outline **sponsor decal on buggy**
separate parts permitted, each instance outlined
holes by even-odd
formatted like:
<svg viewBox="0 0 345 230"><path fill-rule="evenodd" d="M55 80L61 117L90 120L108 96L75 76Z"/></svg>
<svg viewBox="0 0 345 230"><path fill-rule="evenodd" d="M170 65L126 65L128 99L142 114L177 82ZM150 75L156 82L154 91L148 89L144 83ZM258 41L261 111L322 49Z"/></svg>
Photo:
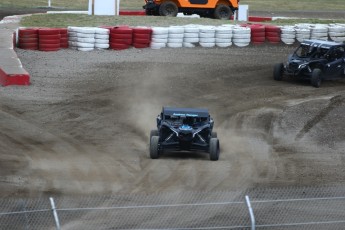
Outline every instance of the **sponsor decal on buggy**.
<svg viewBox="0 0 345 230"><path fill-rule="evenodd" d="M188 114L178 113L173 113L173 116L179 116L194 117L198 117L198 115L196 114L192 114L186 113Z"/></svg>

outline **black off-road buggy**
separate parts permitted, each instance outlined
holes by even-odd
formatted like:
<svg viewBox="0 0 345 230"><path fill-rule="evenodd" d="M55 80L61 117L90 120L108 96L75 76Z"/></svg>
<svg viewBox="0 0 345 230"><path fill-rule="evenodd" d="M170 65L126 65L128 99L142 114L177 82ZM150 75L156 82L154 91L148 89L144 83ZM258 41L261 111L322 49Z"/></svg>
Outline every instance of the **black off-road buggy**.
<svg viewBox="0 0 345 230"><path fill-rule="evenodd" d="M212 131L214 123L213 119L211 118L207 109L191 108L183 108L163 107L161 114L157 116L157 129L151 130L150 137L150 156L152 159L156 159L162 154L164 150L179 151L204 151L208 152L210 156L210 160L215 161L219 159L220 150L219 141L217 137L217 133Z"/></svg>
<svg viewBox="0 0 345 230"><path fill-rule="evenodd" d="M290 76L299 79L306 80L310 80L311 85L318 88L323 80L331 80L343 78L345 77L345 43L339 43L330 41L314 40L304 40L293 54L289 55L288 60L286 64L280 63L275 65L273 73L274 79L278 81L282 80L284 75Z"/></svg>

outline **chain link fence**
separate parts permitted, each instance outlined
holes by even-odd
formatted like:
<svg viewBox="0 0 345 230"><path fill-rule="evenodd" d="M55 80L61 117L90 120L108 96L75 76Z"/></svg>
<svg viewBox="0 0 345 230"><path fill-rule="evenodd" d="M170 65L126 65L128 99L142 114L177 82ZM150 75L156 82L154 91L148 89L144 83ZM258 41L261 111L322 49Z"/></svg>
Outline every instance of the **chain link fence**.
<svg viewBox="0 0 345 230"><path fill-rule="evenodd" d="M180 192L159 194L139 195L94 196L86 197L54 197L56 210L48 197L25 199L0 199L0 229L21 229L25 230L54 229L68 230L77 229L89 230L100 229L135 229L139 230L156 229L183 229L187 230L202 229L314 229L345 229L345 187L314 187L271 189L253 189L240 192L233 191L215 192ZM253 211L252 219L245 198L247 194ZM57 213L54 219L54 209Z"/></svg>

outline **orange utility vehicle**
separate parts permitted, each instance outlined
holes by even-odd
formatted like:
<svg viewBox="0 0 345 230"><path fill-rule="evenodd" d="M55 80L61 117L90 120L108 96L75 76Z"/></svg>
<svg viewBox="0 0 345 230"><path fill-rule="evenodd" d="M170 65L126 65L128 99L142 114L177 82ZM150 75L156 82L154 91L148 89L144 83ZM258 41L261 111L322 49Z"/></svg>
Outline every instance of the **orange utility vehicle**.
<svg viewBox="0 0 345 230"><path fill-rule="evenodd" d="M237 9L238 11L239 0L145 0L146 4L142 7L145 9L147 15L154 15L167 16L174 17L180 12L186 15L198 14L202 17L209 17L219 19L223 19L228 20Z"/></svg>

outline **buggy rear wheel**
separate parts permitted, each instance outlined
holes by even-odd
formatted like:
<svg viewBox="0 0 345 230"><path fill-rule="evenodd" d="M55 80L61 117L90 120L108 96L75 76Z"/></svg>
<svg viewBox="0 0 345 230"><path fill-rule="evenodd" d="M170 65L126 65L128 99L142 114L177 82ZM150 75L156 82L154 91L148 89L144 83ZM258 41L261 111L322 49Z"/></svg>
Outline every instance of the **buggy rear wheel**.
<svg viewBox="0 0 345 230"><path fill-rule="evenodd" d="M159 158L159 136L152 136L150 140L150 156L152 159L156 159Z"/></svg>
<svg viewBox="0 0 345 230"><path fill-rule="evenodd" d="M279 81L281 81L283 77L283 67L284 69L283 63L278 63L280 64L276 64L274 67L273 75L274 79L274 80Z"/></svg>
<svg viewBox="0 0 345 230"><path fill-rule="evenodd" d="M229 20L232 14L232 12L229 6L221 4L217 5L217 6L214 11L214 18L224 20Z"/></svg>
<svg viewBox="0 0 345 230"><path fill-rule="evenodd" d="M212 138L210 139L209 148L210 160L213 161L217 161L219 159L220 149L219 142L218 138Z"/></svg>
<svg viewBox="0 0 345 230"><path fill-rule="evenodd" d="M178 8L176 4L174 2L170 1L166 1L161 4L159 8L159 15L162 16L172 17L176 17L178 13Z"/></svg>
<svg viewBox="0 0 345 230"><path fill-rule="evenodd" d="M321 85L322 78L321 76L322 72L321 69L316 68L316 69L313 70L311 78L311 85L317 88L319 88Z"/></svg>

